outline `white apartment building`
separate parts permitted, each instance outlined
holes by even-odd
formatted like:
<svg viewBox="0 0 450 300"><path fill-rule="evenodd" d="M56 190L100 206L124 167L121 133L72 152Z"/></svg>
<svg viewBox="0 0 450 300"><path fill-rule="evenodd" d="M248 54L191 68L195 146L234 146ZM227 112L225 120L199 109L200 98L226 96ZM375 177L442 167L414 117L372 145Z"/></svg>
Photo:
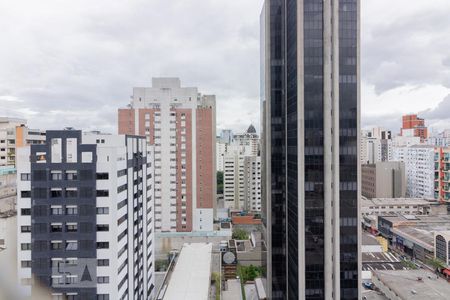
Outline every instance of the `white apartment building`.
<svg viewBox="0 0 450 300"><path fill-rule="evenodd" d="M245 157L233 154L225 156L224 163L224 202L225 208L236 209L244 209L245 205L244 167L244 158Z"/></svg>
<svg viewBox="0 0 450 300"><path fill-rule="evenodd" d="M17 149L23 146L43 143L45 139L45 132L35 129L31 129L26 126L26 120L13 118L0 117L0 166L15 166L16 162L16 155Z"/></svg>
<svg viewBox="0 0 450 300"><path fill-rule="evenodd" d="M245 156L244 159L244 184L245 206L245 210L255 212L261 212L261 156Z"/></svg>
<svg viewBox="0 0 450 300"><path fill-rule="evenodd" d="M257 135L255 127L251 124L245 133L236 134L233 136L233 140L232 144L239 148L239 151L241 155L252 156L258 156L259 154L259 142L260 144L259 136Z"/></svg>
<svg viewBox="0 0 450 300"><path fill-rule="evenodd" d="M201 95L196 87L182 87L179 78L152 78L152 87L138 87L133 89L132 100L128 108L119 109L119 134L133 134L146 136L147 142L155 147L155 227L157 231L166 232L175 231L180 232L203 231L213 231L214 210L216 203L216 146L215 95Z"/></svg>
<svg viewBox="0 0 450 300"><path fill-rule="evenodd" d="M224 159L227 152L227 150L228 144L222 141L220 140L222 139L217 138L216 145L216 170L222 172L224 171Z"/></svg>
<svg viewBox="0 0 450 300"><path fill-rule="evenodd" d="M81 131L66 130L62 131L47 131L46 144L20 147L17 167L18 181L18 253L17 257L18 277L24 296L34 296L39 285L48 288L54 299L153 299L155 295L154 256L154 240L153 155L144 138L135 136L92 134L82 135Z"/></svg>
<svg viewBox="0 0 450 300"><path fill-rule="evenodd" d="M259 154L259 139L254 127L250 125L246 133L239 134L235 134L233 142L226 146L224 158L224 204L226 208L240 210L244 209L250 211L255 211L257 212L261 210L261 162Z"/></svg>
<svg viewBox="0 0 450 300"><path fill-rule="evenodd" d="M415 145L408 147L395 147L393 153L393 159L396 161L401 161L405 162L405 166L407 181L407 196L414 198L434 198L434 146L428 145Z"/></svg>

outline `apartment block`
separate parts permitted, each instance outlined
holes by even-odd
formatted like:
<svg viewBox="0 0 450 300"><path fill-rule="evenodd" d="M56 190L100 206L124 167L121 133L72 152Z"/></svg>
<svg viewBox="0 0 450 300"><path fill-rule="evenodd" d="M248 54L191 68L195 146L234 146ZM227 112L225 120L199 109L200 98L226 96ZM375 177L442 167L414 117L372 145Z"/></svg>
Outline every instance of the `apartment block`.
<svg viewBox="0 0 450 300"><path fill-rule="evenodd" d="M0 117L0 166L15 166L16 162L16 155L17 149L23 146L34 144L40 144L44 142L45 138L45 132L39 130L27 128L26 120L21 119Z"/></svg>
<svg viewBox="0 0 450 300"><path fill-rule="evenodd" d="M362 165L361 172L361 191L363 196L370 198L403 198L406 194L406 181L405 166L404 162L378 162L374 164Z"/></svg>
<svg viewBox="0 0 450 300"><path fill-rule="evenodd" d="M435 170L434 183L434 198L443 202L446 202L450 200L450 148L445 148L439 147L435 149L435 165L434 172Z"/></svg>
<svg viewBox="0 0 450 300"><path fill-rule="evenodd" d="M259 212L261 209L261 160L259 154L259 138L253 125L250 125L244 133L235 134L232 143L226 145L224 156L224 206L231 209L254 211Z"/></svg>
<svg viewBox="0 0 450 300"><path fill-rule="evenodd" d="M35 297L40 288L47 289L54 299L152 299L155 295L154 258L154 239L153 154L143 137L124 135L84 134L77 130L47 131L45 143L21 148L18 153L18 199L17 203L18 219L18 249L17 262L19 282L25 295Z"/></svg>
<svg viewBox="0 0 450 300"><path fill-rule="evenodd" d="M261 212L261 156L246 156L243 161L244 169L244 184L245 210L255 212Z"/></svg>
<svg viewBox="0 0 450 300"><path fill-rule="evenodd" d="M409 136L420 137L421 141L427 140L428 136L428 130L426 126L425 125L425 120L421 118L419 118L416 114L412 114L410 115L404 115L402 118L402 126L400 134L402 136Z"/></svg>
<svg viewBox="0 0 450 300"><path fill-rule="evenodd" d="M216 137L215 96L200 94L196 87L182 87L179 78L152 78L152 87L137 87L133 89L132 101L128 107L118 111L119 119L119 133L145 136L148 144L154 146L155 152L155 230L164 232L175 231L180 232L203 231L212 231L215 205L216 189Z"/></svg>

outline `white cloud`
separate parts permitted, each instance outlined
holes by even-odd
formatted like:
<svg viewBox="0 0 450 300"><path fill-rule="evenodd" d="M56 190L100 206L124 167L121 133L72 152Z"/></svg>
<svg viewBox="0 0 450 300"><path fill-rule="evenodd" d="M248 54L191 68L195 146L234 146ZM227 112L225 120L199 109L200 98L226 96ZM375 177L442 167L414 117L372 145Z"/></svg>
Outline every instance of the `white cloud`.
<svg viewBox="0 0 450 300"><path fill-rule="evenodd" d="M219 129L228 127L241 132L252 122L259 128L259 17L262 0L133 0L129 1L109 0L90 1L86 0L70 1L48 0L43 1L25 0L12 1L0 0L0 27L2 31L2 44L0 50L0 98L1 114L28 118L30 126L45 128L60 128L66 126L87 129L100 129L115 132L117 108L127 105L133 86L148 86L153 76L179 76L184 86L198 86L201 92L217 94L217 121ZM423 111L437 107L439 103L449 92L450 38L450 0L425 1L421 0L366 0L362 2L362 95L363 125L381 125L397 127L403 113ZM441 127L447 122L432 120Z"/></svg>

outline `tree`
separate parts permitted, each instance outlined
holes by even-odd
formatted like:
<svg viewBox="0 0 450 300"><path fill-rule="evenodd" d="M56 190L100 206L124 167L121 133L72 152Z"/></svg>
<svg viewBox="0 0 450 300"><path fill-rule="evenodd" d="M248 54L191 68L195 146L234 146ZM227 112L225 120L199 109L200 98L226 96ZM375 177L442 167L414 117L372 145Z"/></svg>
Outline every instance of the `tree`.
<svg viewBox="0 0 450 300"><path fill-rule="evenodd" d="M233 230L232 239L241 240L247 240L249 237L249 233L248 235L247 231L246 231L242 229L237 228Z"/></svg>
<svg viewBox="0 0 450 300"><path fill-rule="evenodd" d="M217 174L217 194L223 194L224 187L223 180L224 173L220 171L218 171Z"/></svg>
<svg viewBox="0 0 450 300"><path fill-rule="evenodd" d="M241 265L237 267L239 268L238 273L244 283L248 281L254 281L255 279L256 278L261 276L262 274L262 269L263 268L252 265L248 266L241 266Z"/></svg>

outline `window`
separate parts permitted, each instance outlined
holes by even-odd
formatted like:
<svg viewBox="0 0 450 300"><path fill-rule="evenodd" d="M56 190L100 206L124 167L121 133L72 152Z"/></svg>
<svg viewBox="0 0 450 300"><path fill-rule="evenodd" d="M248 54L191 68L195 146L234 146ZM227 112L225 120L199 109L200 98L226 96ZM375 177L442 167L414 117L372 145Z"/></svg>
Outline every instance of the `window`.
<svg viewBox="0 0 450 300"><path fill-rule="evenodd" d="M29 208L24 208L22 209L21 210L21 215L26 216L31 215L31 209Z"/></svg>
<svg viewBox="0 0 450 300"><path fill-rule="evenodd" d="M82 152L82 163L92 163L93 161L93 156L92 152Z"/></svg>
<svg viewBox="0 0 450 300"><path fill-rule="evenodd" d="M65 192L65 197L68 198L76 198L78 195L78 190L75 188L67 188Z"/></svg>
<svg viewBox="0 0 450 300"><path fill-rule="evenodd" d="M109 249L109 242L97 242L97 249Z"/></svg>
<svg viewBox="0 0 450 300"><path fill-rule="evenodd" d="M66 250L71 251L78 250L78 241L67 241L66 244Z"/></svg>
<svg viewBox="0 0 450 300"><path fill-rule="evenodd" d="M98 259L97 262L97 266L109 266L109 259Z"/></svg>
<svg viewBox="0 0 450 300"><path fill-rule="evenodd" d="M32 262L29 260L25 261L21 261L21 267L24 268L31 268Z"/></svg>
<svg viewBox="0 0 450 300"><path fill-rule="evenodd" d="M109 173L97 173L96 175L96 179L99 180L108 180L109 178Z"/></svg>
<svg viewBox="0 0 450 300"><path fill-rule="evenodd" d="M109 276L101 276L97 277L97 283L102 284L109 283Z"/></svg>
<svg viewBox="0 0 450 300"><path fill-rule="evenodd" d="M62 196L62 189L51 189L50 194L51 198L61 198Z"/></svg>
<svg viewBox="0 0 450 300"><path fill-rule="evenodd" d="M67 258L66 261L66 265L69 266L77 266L78 264L78 259L76 258Z"/></svg>
<svg viewBox="0 0 450 300"><path fill-rule="evenodd" d="M21 231L22 233L31 232L31 226L21 226Z"/></svg>
<svg viewBox="0 0 450 300"><path fill-rule="evenodd" d="M67 223L66 226L66 232L77 232L77 223Z"/></svg>
<svg viewBox="0 0 450 300"><path fill-rule="evenodd" d="M101 231L106 232L104 231L109 231L109 225L107 224L100 224L98 225L97 226L97 231Z"/></svg>
<svg viewBox="0 0 450 300"><path fill-rule="evenodd" d="M97 300L109 300L110 298L109 299L109 294L98 294L97 296Z"/></svg>
<svg viewBox="0 0 450 300"><path fill-rule="evenodd" d="M51 180L54 181L62 180L62 171L51 171Z"/></svg>
<svg viewBox="0 0 450 300"><path fill-rule="evenodd" d="M70 181L74 181L78 179L78 175L77 171L66 171L66 180Z"/></svg>
<svg viewBox="0 0 450 300"><path fill-rule="evenodd" d="M58 268L59 266L63 266L64 264L63 260L61 259L63 258L51 258L51 267L54 268Z"/></svg>
<svg viewBox="0 0 450 300"><path fill-rule="evenodd" d="M78 276L76 275L66 275L66 279L65 283L68 284L74 284L78 282Z"/></svg>
<svg viewBox="0 0 450 300"><path fill-rule="evenodd" d="M31 250L31 243L21 243L21 250Z"/></svg>
<svg viewBox="0 0 450 300"><path fill-rule="evenodd" d="M31 198L31 191L21 191L21 198Z"/></svg>
<svg viewBox="0 0 450 300"><path fill-rule="evenodd" d="M76 163L77 161L77 138L67 138L66 141L66 162L69 163Z"/></svg>
<svg viewBox="0 0 450 300"><path fill-rule="evenodd" d="M63 213L62 206L51 206L51 214L54 215L62 215Z"/></svg>
<svg viewBox="0 0 450 300"><path fill-rule="evenodd" d="M51 241L51 250L63 250L63 246L62 241Z"/></svg>
<svg viewBox="0 0 450 300"><path fill-rule="evenodd" d="M30 181L31 179L31 174L29 173L21 173L21 180L24 181Z"/></svg>
<svg viewBox="0 0 450 300"><path fill-rule="evenodd" d="M55 285L64 284L64 281L62 276L52 276L51 281L52 285ZM58 299L64 299L61 294L61 298L55 298ZM54 294L53 297L55 296Z"/></svg>
<svg viewBox="0 0 450 300"><path fill-rule="evenodd" d="M66 206L66 214L69 215L77 215L78 213L78 207L76 206Z"/></svg>
<svg viewBox="0 0 450 300"><path fill-rule="evenodd" d="M109 191L107 190L97 190L97 194L96 192L97 197L108 197L109 195Z"/></svg>
<svg viewBox="0 0 450 300"><path fill-rule="evenodd" d="M107 207L99 207L95 210L97 210L97 214L100 215L105 214L109 214L109 208Z"/></svg>
<svg viewBox="0 0 450 300"><path fill-rule="evenodd" d="M77 294L67 294L67 300L75 300L79 299Z"/></svg>
<svg viewBox="0 0 450 300"><path fill-rule="evenodd" d="M117 172L117 177L125 176L127 172L125 168L124 170L121 170Z"/></svg>
<svg viewBox="0 0 450 300"><path fill-rule="evenodd" d="M50 227L51 227L51 232L62 232L62 223L52 223Z"/></svg>

